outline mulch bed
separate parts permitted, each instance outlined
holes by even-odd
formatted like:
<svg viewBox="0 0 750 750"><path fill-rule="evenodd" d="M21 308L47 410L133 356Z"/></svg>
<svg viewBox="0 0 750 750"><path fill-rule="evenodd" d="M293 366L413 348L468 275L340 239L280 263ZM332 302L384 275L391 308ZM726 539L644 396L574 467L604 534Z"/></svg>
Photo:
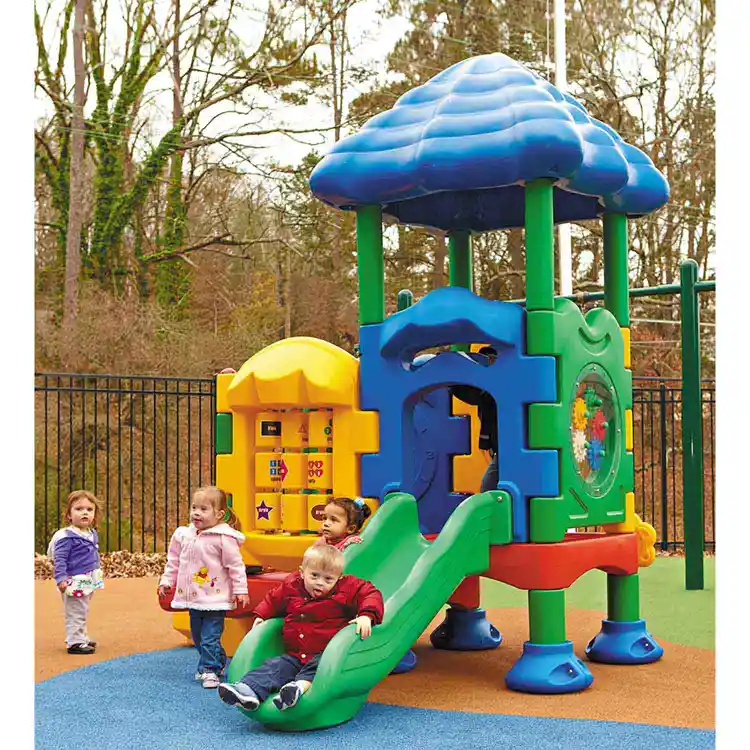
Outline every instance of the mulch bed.
<svg viewBox="0 0 750 750"><path fill-rule="evenodd" d="M127 551L118 551L100 554L101 565L105 578L138 578L156 576L160 576L165 568L167 553L135 553ZM45 555L35 554L35 578L45 580L53 578L53 561Z"/></svg>

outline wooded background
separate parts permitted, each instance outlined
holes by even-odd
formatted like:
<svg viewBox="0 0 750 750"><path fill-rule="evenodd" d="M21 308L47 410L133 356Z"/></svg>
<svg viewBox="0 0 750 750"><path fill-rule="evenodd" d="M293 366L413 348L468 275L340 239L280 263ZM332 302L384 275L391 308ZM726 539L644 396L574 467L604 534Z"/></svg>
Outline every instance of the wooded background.
<svg viewBox="0 0 750 750"><path fill-rule="evenodd" d="M372 0L36 0L34 16L38 53L35 86L43 113L36 124L36 368L45 371L206 376L224 367L238 367L259 349L284 336L311 334L351 350L357 339L355 226L352 214L331 209L312 197L306 180L327 146L357 129L369 117L392 106L398 96L463 58L501 50L553 81L552 3L548 0L454 0L450 2ZM631 222L630 271L634 287L678 282L680 260L695 258L702 278L714 278L715 211L715 2L711 0L578 0L566 3L569 89L591 113L647 153L671 183L670 203L653 215ZM446 238L395 225L386 231L386 293L389 312L395 309L397 290L408 287L417 297L448 282ZM679 298L662 297L633 300L633 368L636 375L680 376ZM524 257L522 229L477 236L474 241L475 291L494 300L524 297ZM602 227L595 221L573 225L574 291L602 289ZM714 294L701 295L703 376L714 375ZM379 23L401 18L404 35L386 41L389 51L378 59L366 59L363 46L376 35ZM352 21L364 1L371 10L371 29ZM302 157L289 160L285 137Z"/></svg>

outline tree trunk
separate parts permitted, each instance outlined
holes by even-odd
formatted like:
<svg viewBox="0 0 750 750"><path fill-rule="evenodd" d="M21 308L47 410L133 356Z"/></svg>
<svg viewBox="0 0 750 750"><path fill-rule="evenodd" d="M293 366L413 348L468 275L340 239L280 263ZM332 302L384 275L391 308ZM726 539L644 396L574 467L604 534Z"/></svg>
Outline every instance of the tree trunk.
<svg viewBox="0 0 750 750"><path fill-rule="evenodd" d="M78 309L78 283L81 266L81 256L80 251L83 205L84 112L85 96L85 74L83 54L84 20L85 0L76 0L73 41L74 63L74 101L71 130L70 180L68 222L66 246L66 260L63 315L63 326L68 330L74 326Z"/></svg>
<svg viewBox="0 0 750 750"><path fill-rule="evenodd" d="M331 60L331 96L333 108L334 142L341 140L343 117L346 57L348 38L346 24L347 20L345 11L338 20L334 18L332 3L328 8L330 23L329 49ZM335 283L328 297L328 319L334 321L330 339L340 345L344 342L335 339L346 327L346 288L343 282L349 269L344 267L341 251L344 243L343 232L343 218L337 215L333 220L335 225L330 235L329 246L332 275ZM291 300L287 289L287 317L290 317ZM289 278L291 284L291 272Z"/></svg>
<svg viewBox="0 0 750 750"><path fill-rule="evenodd" d="M125 296L129 298L135 297L140 286L139 271L139 262L136 256L137 233L139 229L129 224L123 233L123 246L125 271L123 285ZM127 145L130 141L132 126L128 124L123 133L124 140L122 152L124 177L126 185L132 185L133 179L133 155ZM135 215L136 224L141 213L140 208Z"/></svg>
<svg viewBox="0 0 750 750"><path fill-rule="evenodd" d="M180 12L180 0L173 0L175 18L174 19L174 33L172 63L173 87L173 111L172 122L173 126L177 124L183 115L183 106L181 96L181 80L180 57L180 25L181 21Z"/></svg>
<svg viewBox="0 0 750 750"><path fill-rule="evenodd" d="M511 291L511 298L516 299L525 297L525 266L523 254L523 230L519 228L515 229L509 229L507 237L507 246L511 269L518 272L518 275L514 274L510 276L509 283Z"/></svg>
<svg viewBox="0 0 750 750"><path fill-rule="evenodd" d="M292 277L291 250L288 246L285 249L286 253L285 262L284 295L284 337L289 339L292 335Z"/></svg>
<svg viewBox="0 0 750 750"><path fill-rule="evenodd" d="M446 247L446 241L444 237L440 236L435 238L434 264L432 288L435 289L445 286L445 263L447 250Z"/></svg>
<svg viewBox="0 0 750 750"><path fill-rule="evenodd" d="M184 153L178 149L171 154L165 217L165 233L162 247L164 252L176 253L185 247L185 233L187 222L186 208L183 196L182 186ZM179 314L184 314L184 300L189 288L189 269L176 257L159 263L156 275L156 298L164 307L172 309ZM172 56L172 72L173 104L172 121L173 129L177 127L183 116L183 105L181 95L180 44L180 0L172 0L174 11L174 36ZM176 141L178 146L182 139L178 135Z"/></svg>

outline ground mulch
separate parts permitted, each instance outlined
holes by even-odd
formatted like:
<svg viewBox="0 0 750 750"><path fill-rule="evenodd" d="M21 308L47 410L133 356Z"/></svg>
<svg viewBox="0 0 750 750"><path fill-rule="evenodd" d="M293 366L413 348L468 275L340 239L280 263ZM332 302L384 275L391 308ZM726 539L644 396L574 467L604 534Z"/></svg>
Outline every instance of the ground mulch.
<svg viewBox="0 0 750 750"><path fill-rule="evenodd" d="M160 576L164 569L167 557L166 553L133 553L126 550L100 554L100 562L105 578L137 578L155 576ZM53 560L47 556L35 553L35 578L42 580L52 579L54 574L54 567Z"/></svg>
<svg viewBox="0 0 750 750"><path fill-rule="evenodd" d="M95 655L68 655L65 647L63 607L60 594L52 581L35 581L35 680L39 682L61 673L99 662L132 654L173 648L187 643L186 639L171 628L171 617L158 606L156 592L158 579L154 577L107 579L103 590L94 594L91 604L88 626L89 637L98 643Z"/></svg>
<svg viewBox="0 0 750 750"><path fill-rule="evenodd" d="M419 663L416 671L388 678L372 691L370 701L389 704L456 711L619 721L707 729L715 728L715 675L713 651L663 642L666 656L655 664L638 667L588 664L595 678L592 687L581 693L557 696L538 696L516 693L505 688L503 677L521 653L522 643L529 636L526 609L507 608L487 611L492 622L502 631L505 640L497 650L481 652L438 651L429 646L428 633L440 622L437 617L416 646ZM35 581L36 682L97 662L132 654L173 648L187 643L171 626L170 616L158 607L155 591L158 579L154 577L123 579L106 580L106 588L93 596L88 633L100 643L94 656L71 656L65 651L62 602L52 581ZM589 638L598 631L603 613L581 610L567 611L567 631L580 657Z"/></svg>

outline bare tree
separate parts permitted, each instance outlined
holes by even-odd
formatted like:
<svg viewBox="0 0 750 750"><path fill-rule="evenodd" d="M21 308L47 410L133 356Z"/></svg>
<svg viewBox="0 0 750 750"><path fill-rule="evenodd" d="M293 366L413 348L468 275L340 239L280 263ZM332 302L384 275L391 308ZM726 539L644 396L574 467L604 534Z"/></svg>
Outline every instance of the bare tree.
<svg viewBox="0 0 750 750"><path fill-rule="evenodd" d="M66 328L70 328L74 325L77 314L78 281L81 267L81 255L80 251L83 205L82 201L83 183L84 139L84 107L86 98L85 85L85 72L83 55L84 33L85 0L76 0L73 42L74 70L74 100L71 124L70 173L68 224L66 238L66 254L63 323Z"/></svg>

